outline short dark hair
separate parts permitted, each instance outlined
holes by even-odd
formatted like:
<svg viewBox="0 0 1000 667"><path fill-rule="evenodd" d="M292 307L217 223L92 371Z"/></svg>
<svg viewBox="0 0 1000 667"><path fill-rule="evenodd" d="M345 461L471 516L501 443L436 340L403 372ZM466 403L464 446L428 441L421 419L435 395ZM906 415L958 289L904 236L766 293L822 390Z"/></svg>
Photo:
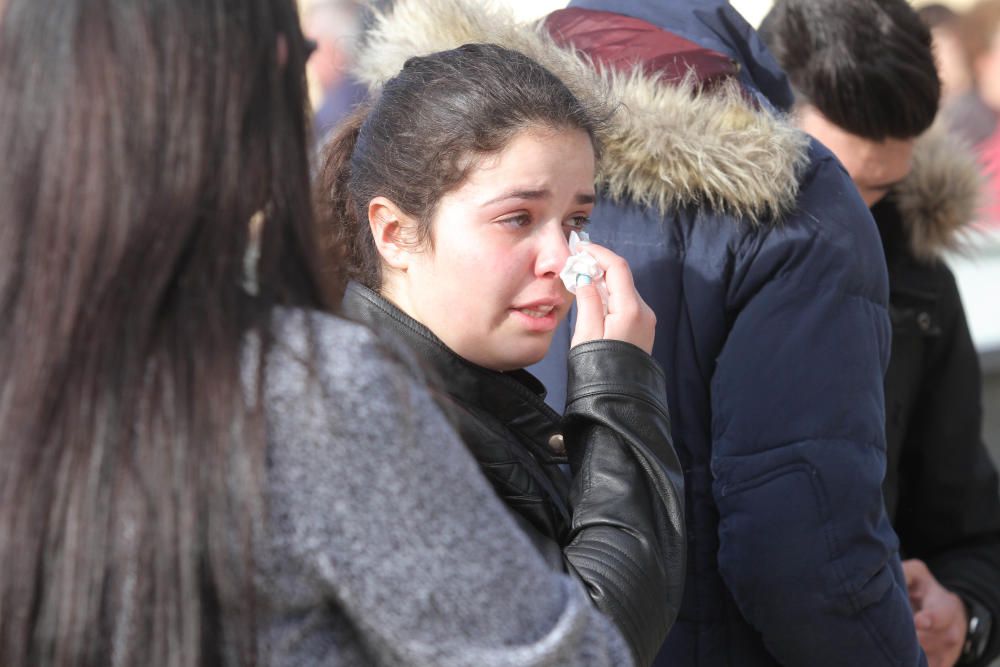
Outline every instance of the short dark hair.
<svg viewBox="0 0 1000 667"><path fill-rule="evenodd" d="M481 158L499 152L520 132L534 130L579 130L589 135L596 155L598 151L597 129L603 115L583 104L553 73L523 54L493 44L467 44L455 49L409 59L398 74L386 82L370 108L361 108L341 125L326 147L324 163L318 180L317 209L332 257L336 257L348 277L378 291L382 285L381 260L370 231L367 215L368 204L375 196L385 196L418 221L417 243L430 242L430 223L440 199L462 183Z"/></svg>
<svg viewBox="0 0 1000 667"><path fill-rule="evenodd" d="M941 88L932 51L931 32L905 0L778 0L761 24L760 36L788 75L799 102L811 104L833 123L851 133L877 141L888 138L907 139L919 135L930 126L937 112Z"/></svg>

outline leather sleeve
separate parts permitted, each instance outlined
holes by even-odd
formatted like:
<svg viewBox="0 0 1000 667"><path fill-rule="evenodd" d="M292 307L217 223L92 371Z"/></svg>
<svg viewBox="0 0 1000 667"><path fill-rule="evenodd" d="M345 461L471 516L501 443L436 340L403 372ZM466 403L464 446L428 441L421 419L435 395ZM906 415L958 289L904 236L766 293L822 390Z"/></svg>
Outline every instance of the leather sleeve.
<svg viewBox="0 0 1000 667"><path fill-rule="evenodd" d="M569 354L567 405L564 417L564 435L573 478L571 493L572 529L563 554L570 568L583 581L596 605L615 621L632 648L638 665L650 664L676 618L683 590L686 546L683 507L683 473L672 445L663 372L652 358L640 349L622 341L601 340L575 346Z"/></svg>

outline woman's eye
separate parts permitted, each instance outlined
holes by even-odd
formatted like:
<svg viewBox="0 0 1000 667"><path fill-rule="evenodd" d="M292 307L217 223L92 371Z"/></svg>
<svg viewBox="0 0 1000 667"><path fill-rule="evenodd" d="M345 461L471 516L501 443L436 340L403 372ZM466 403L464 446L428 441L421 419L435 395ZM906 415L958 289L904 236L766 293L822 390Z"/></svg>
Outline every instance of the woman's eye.
<svg viewBox="0 0 1000 667"><path fill-rule="evenodd" d="M519 214L501 219L497 221L500 224L519 228L528 226L531 222L531 217L527 214Z"/></svg>
<svg viewBox="0 0 1000 667"><path fill-rule="evenodd" d="M571 218L564 224L572 230L579 231L584 229L590 222L589 217L580 215L582 216L575 216Z"/></svg>

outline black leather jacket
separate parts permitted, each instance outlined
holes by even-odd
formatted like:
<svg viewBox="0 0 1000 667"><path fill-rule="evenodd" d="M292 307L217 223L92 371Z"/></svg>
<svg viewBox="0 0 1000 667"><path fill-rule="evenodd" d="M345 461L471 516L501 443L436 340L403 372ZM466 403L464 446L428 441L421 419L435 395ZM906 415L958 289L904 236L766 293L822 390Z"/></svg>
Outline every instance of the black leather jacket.
<svg viewBox="0 0 1000 667"><path fill-rule="evenodd" d="M439 384L435 393L496 490L545 556L580 578L596 605L616 622L632 649L638 665L650 664L675 619L683 588L686 546L683 512L683 475L671 442L663 372L650 356L635 346L619 341L595 341L577 346L570 352L567 409L562 418L544 403L544 387L526 371L496 372L472 364L451 351L434 334L374 292L353 282L344 297L343 313L403 342L412 350Z"/></svg>

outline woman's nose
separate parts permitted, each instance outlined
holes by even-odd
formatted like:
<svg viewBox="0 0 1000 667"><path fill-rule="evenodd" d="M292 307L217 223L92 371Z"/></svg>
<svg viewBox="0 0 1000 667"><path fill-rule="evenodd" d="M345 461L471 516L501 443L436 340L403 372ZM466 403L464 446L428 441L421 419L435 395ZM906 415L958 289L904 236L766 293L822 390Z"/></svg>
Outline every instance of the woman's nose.
<svg viewBox="0 0 1000 667"><path fill-rule="evenodd" d="M560 220L550 224L546 224L540 235L538 253L536 259L536 273L539 277L546 276L558 276L570 254L568 242Z"/></svg>

